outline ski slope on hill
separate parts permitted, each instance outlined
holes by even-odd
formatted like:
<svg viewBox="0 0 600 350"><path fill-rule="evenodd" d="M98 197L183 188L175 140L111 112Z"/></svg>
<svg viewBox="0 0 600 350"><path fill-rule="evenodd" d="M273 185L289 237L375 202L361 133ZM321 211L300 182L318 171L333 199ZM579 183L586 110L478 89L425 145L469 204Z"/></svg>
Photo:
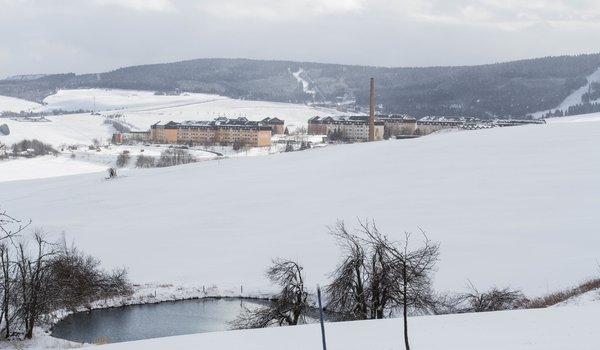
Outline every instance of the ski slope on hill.
<svg viewBox="0 0 600 350"><path fill-rule="evenodd" d="M150 91L88 89L60 90L57 94L47 97L43 106L12 98L0 96L0 112L5 108L18 112L18 101L25 106L27 111L40 112L57 110L74 111L84 110L97 112L102 115L90 115L90 113L74 114L45 117L49 122L31 122L19 121L6 118L0 120L0 124L7 124L12 132L7 136L0 136L0 142L8 144L27 139L35 138L57 146L64 144L90 144L92 139L108 140L115 131L111 126L104 124L104 116L118 113L126 116L121 120L139 130L149 130L151 125L159 121L211 120L220 116L235 117L246 117L251 120L259 120L268 117L277 117L284 120L287 126L292 130L297 127L306 127L308 119L316 115L336 115L341 113L335 110L296 104L255 101L237 100L215 95L188 93L175 96L155 95Z"/></svg>
<svg viewBox="0 0 600 350"><path fill-rule="evenodd" d="M374 218L381 230L399 239L408 231L416 232L420 226L432 239L441 242L441 258L435 281L437 289L463 291L468 278L481 289L494 285L521 288L534 295L572 285L597 273L600 222L596 216L600 205L600 160L596 151L600 148L600 121L586 123L559 123L433 135L417 139L346 145L263 157L212 161L171 168L130 170L114 181L106 181L103 174L89 174L48 179L0 183L1 207L18 218L31 218L36 226L56 235L62 232L82 249L100 258L109 266L128 265L132 281L218 287L225 290L263 291L269 287L263 272L274 256L298 259L305 267L308 285L325 284L338 259L338 250L326 227L342 219L352 228L358 218Z"/></svg>
<svg viewBox="0 0 600 350"><path fill-rule="evenodd" d="M541 111L536 112L531 114L536 118L542 118L544 114L549 112L553 112L558 109L563 111L563 112L567 111L569 107L577 105L582 103L582 96L589 91L590 84L594 82L600 82L600 67L590 75L586 77L588 83L574 91L568 96L557 106L549 110Z"/></svg>

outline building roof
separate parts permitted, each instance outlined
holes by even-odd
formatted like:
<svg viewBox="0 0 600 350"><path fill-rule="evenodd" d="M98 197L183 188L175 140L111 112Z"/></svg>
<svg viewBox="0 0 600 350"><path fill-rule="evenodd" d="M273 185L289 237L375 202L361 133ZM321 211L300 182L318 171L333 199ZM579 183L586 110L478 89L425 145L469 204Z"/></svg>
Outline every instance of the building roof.
<svg viewBox="0 0 600 350"><path fill-rule="evenodd" d="M246 118L242 117L233 119L229 119L224 117L220 117L210 121L190 120L179 122L170 121L166 123L159 122L152 125L152 128L163 128L167 129L190 128L237 128L242 129L265 130L271 130L271 127L259 121L250 121Z"/></svg>
<svg viewBox="0 0 600 350"><path fill-rule="evenodd" d="M267 117L268 118L265 118L260 122L265 123L271 125L284 124L284 121L280 119L275 117L271 118Z"/></svg>
<svg viewBox="0 0 600 350"><path fill-rule="evenodd" d="M359 115L357 116L330 116L322 117L316 116L309 119L309 123L322 124L369 124L369 116L363 115L364 116ZM383 125L383 121L379 120L376 117L375 121L375 125Z"/></svg>

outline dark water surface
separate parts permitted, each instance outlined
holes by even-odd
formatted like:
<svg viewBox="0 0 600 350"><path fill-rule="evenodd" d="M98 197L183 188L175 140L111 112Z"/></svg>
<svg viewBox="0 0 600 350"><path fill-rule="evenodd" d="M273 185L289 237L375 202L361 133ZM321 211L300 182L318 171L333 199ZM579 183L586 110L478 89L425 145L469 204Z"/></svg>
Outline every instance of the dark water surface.
<svg viewBox="0 0 600 350"><path fill-rule="evenodd" d="M91 343L100 342L119 342L178 335L201 333L227 330L229 327L228 322L234 320L239 314L243 306L255 305L262 301L233 299L199 299L163 303L131 306L109 309L94 310L90 312L78 313L70 315L56 324L52 331L52 336L73 341Z"/></svg>

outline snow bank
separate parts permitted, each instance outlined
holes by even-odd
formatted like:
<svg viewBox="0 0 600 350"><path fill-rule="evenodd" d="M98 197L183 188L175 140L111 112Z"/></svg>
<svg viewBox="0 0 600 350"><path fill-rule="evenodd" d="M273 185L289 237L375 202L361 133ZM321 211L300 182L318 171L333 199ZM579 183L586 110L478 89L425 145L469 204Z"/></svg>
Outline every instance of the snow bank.
<svg viewBox="0 0 600 350"><path fill-rule="evenodd" d="M423 350L443 350L448 349L481 350L511 349L516 350L557 350L561 349L596 350L600 341L596 322L600 307L599 305L583 307L571 307L537 310L515 311L424 317L415 317L410 319L411 348ZM311 325L254 330L221 332L162 338L114 344L102 346L101 349L112 350L126 349L130 350L141 349L145 350L160 349L200 349L205 348L215 350L225 349L266 350L283 349L290 350L321 349L320 329L318 324ZM359 350L368 349L376 350L403 349L402 328L401 319L388 319L386 320L332 323L326 324L327 345L329 349Z"/></svg>

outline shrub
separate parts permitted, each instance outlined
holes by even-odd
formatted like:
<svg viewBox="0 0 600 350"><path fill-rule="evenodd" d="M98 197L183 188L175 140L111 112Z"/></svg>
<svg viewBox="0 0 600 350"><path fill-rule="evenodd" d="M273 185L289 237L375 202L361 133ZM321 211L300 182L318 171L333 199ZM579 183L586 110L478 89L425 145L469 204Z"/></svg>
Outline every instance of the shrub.
<svg viewBox="0 0 600 350"><path fill-rule="evenodd" d="M140 154L137 157L135 166L139 168L150 168L155 166L155 160L153 157Z"/></svg>
<svg viewBox="0 0 600 350"><path fill-rule="evenodd" d="M492 311L509 310L523 308L527 301L523 293L519 290L514 290L506 287L504 288L492 287L490 290L483 292L477 290L474 285L470 284L469 288L470 290L462 295L467 304L466 308L461 311L466 312L485 312Z"/></svg>
<svg viewBox="0 0 600 350"><path fill-rule="evenodd" d="M244 148L246 145L244 141L240 140L236 140L233 144L233 150L237 151Z"/></svg>
<svg viewBox="0 0 600 350"><path fill-rule="evenodd" d="M600 290L600 278L596 278L585 281L577 286L560 291L551 293L547 295L534 299L527 303L526 308L543 308L547 307L552 306L565 301L571 298L588 292L594 290Z"/></svg>
<svg viewBox="0 0 600 350"><path fill-rule="evenodd" d="M128 151L122 151L118 156L116 162L116 166L120 168L128 165L131 158L131 157Z"/></svg>
<svg viewBox="0 0 600 350"><path fill-rule="evenodd" d="M53 303L56 308L64 307L71 308L81 305L87 304L99 299L130 294L132 290L127 278L127 271L124 269L120 269L109 272L105 271L100 268L100 260L86 254L73 247L72 248L64 249L58 253L48 262L52 278L48 286L54 296Z"/></svg>
<svg viewBox="0 0 600 350"><path fill-rule="evenodd" d="M181 149L167 149L161 153L161 155L156 164L157 167L166 167L185 164L196 162L196 158L191 155L187 150Z"/></svg>

